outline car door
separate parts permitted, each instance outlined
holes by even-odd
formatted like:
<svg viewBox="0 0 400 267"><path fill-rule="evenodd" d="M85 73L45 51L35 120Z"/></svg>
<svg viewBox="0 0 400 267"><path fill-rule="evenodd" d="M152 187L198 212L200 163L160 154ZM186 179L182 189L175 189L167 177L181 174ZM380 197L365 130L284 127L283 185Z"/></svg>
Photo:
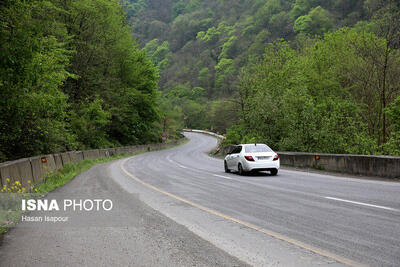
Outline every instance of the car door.
<svg viewBox="0 0 400 267"><path fill-rule="evenodd" d="M227 157L226 159L227 163L229 169L232 169L234 166L234 162L233 162L235 158L237 149L239 147L234 147L233 149Z"/></svg>
<svg viewBox="0 0 400 267"><path fill-rule="evenodd" d="M238 146L233 152L231 156L232 157L231 160L231 166L230 168L234 170L237 170L238 168L238 163L240 159L240 153L242 149L242 146Z"/></svg>

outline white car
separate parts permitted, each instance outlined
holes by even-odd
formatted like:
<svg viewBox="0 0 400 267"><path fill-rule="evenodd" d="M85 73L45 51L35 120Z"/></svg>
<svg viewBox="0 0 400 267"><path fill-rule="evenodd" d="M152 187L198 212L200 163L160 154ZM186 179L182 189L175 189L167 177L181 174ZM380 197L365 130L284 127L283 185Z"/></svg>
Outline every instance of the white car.
<svg viewBox="0 0 400 267"><path fill-rule="evenodd" d="M240 144L235 147L225 158L224 163L225 172L237 171L241 176L247 172L256 171L269 171L273 175L277 175L280 165L279 155L272 150L271 148L264 144Z"/></svg>

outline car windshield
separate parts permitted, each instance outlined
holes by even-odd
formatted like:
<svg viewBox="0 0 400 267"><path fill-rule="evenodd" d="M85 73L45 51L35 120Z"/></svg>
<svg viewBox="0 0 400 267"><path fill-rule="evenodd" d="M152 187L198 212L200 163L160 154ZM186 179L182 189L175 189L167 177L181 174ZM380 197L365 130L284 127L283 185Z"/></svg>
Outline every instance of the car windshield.
<svg viewBox="0 0 400 267"><path fill-rule="evenodd" d="M259 145L249 145L245 146L245 152L247 153L264 152L273 152L271 148L266 145L262 144L257 144Z"/></svg>

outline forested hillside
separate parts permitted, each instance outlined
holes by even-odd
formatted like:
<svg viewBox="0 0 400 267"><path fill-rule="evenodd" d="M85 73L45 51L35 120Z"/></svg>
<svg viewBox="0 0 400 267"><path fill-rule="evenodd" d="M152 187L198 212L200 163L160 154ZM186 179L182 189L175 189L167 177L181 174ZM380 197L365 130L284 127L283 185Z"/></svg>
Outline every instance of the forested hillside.
<svg viewBox="0 0 400 267"><path fill-rule="evenodd" d="M98 148L159 141L162 132L158 103L157 71L143 51L139 50L131 35L124 13L119 2L111 0L2 0L0 4L0 133L0 161L47 153L77 149Z"/></svg>
<svg viewBox="0 0 400 267"><path fill-rule="evenodd" d="M400 28L399 1L367 0L177 0L121 0L134 36L160 71L160 86L163 92L164 121L165 125L183 120L186 127L214 129L227 134L227 142L232 143L256 141L269 143L275 150L346 153L400 154L400 57L399 48Z"/></svg>
<svg viewBox="0 0 400 267"><path fill-rule="evenodd" d="M400 155L400 3L393 0L126 0L5 0L0 2L0 161L40 154L77 149L99 148L160 141L161 133L166 131L170 138L176 137L178 130L184 127L211 129L227 134L227 143L258 141L267 143L277 150L347 153L363 153Z"/></svg>

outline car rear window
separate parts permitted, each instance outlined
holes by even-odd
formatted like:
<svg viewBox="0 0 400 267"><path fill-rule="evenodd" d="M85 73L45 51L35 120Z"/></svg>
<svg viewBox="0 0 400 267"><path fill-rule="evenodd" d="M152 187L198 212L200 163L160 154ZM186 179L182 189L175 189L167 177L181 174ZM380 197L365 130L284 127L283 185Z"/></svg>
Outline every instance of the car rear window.
<svg viewBox="0 0 400 267"><path fill-rule="evenodd" d="M271 148L266 145L262 144L259 144L255 145L249 145L245 146L245 152L248 153L265 152L273 152Z"/></svg>

